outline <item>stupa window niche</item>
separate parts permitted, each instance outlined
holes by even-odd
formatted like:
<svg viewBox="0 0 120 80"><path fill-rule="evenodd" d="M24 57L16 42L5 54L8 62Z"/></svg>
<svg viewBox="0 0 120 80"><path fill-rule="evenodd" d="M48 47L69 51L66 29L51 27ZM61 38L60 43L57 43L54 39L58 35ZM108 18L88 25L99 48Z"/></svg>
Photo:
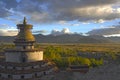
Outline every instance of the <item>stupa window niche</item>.
<svg viewBox="0 0 120 80"><path fill-rule="evenodd" d="M37 77L37 73L35 73L35 77Z"/></svg>
<svg viewBox="0 0 120 80"><path fill-rule="evenodd" d="M26 58L24 57L22 57L22 61L23 63L26 62Z"/></svg>
<svg viewBox="0 0 120 80"><path fill-rule="evenodd" d="M46 75L46 72L44 72L44 75Z"/></svg>
<svg viewBox="0 0 120 80"><path fill-rule="evenodd" d="M21 77L21 79L24 79L25 78L23 74Z"/></svg>
<svg viewBox="0 0 120 80"><path fill-rule="evenodd" d="M13 67L13 69L16 69L16 67Z"/></svg>
<svg viewBox="0 0 120 80"><path fill-rule="evenodd" d="M12 78L12 75L8 75L8 78Z"/></svg>
<svg viewBox="0 0 120 80"><path fill-rule="evenodd" d="M34 69L33 65L31 68Z"/></svg>
<svg viewBox="0 0 120 80"><path fill-rule="evenodd" d="M26 49L25 45L24 47L23 45L23 49Z"/></svg>

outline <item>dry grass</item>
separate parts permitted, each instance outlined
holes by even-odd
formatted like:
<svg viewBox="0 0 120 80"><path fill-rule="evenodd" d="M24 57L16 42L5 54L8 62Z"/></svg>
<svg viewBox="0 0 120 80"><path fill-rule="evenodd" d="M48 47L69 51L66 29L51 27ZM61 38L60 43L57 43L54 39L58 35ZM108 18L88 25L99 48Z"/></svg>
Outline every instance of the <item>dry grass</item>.
<svg viewBox="0 0 120 80"><path fill-rule="evenodd" d="M44 48L44 49L49 46L60 47L65 48L63 49L68 49L80 51L87 52L107 52L116 53L120 53L120 44L106 44L108 43L101 44L97 43L99 44L38 44L40 48Z"/></svg>

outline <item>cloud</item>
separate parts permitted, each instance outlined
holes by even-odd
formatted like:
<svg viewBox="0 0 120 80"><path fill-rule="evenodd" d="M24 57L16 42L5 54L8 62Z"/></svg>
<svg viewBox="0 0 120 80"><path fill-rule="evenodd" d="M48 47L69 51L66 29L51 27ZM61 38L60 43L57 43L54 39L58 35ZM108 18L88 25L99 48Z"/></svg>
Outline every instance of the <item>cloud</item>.
<svg viewBox="0 0 120 80"><path fill-rule="evenodd" d="M15 27L11 26L10 26L7 24L0 24L0 30L3 30L11 32L12 30L13 32L17 31Z"/></svg>
<svg viewBox="0 0 120 80"><path fill-rule="evenodd" d="M52 21L53 21L51 17L49 16L51 15L47 15L49 14L44 12L45 13L43 13L35 12L31 14L31 20L38 23L48 23Z"/></svg>
<svg viewBox="0 0 120 80"><path fill-rule="evenodd" d="M51 31L51 35L57 36L57 35L70 34L71 34L70 30L67 28L63 28L61 31L57 30L55 30L55 29Z"/></svg>
<svg viewBox="0 0 120 80"><path fill-rule="evenodd" d="M5 7L5 2L4 4L1 0L0 3L0 17L3 18L10 15L10 14Z"/></svg>
<svg viewBox="0 0 120 80"><path fill-rule="evenodd" d="M120 34L113 34L111 35L102 35L105 37L120 37Z"/></svg>
<svg viewBox="0 0 120 80"><path fill-rule="evenodd" d="M71 26L80 26L80 23L79 22L75 23L77 22L73 23L71 23L68 21L60 20L62 21L58 21L58 24L62 25Z"/></svg>
<svg viewBox="0 0 120 80"><path fill-rule="evenodd" d="M34 31L33 30L33 34L44 34L48 32L49 31L43 30L36 31L38 30Z"/></svg>
<svg viewBox="0 0 120 80"><path fill-rule="evenodd" d="M59 24L64 25L68 24L67 21L64 21L62 20L58 22Z"/></svg>
<svg viewBox="0 0 120 80"><path fill-rule="evenodd" d="M51 14L51 15L54 19L58 21L61 20L67 21L78 20L83 22L90 21L97 21L101 19L102 20L113 20L117 18L120 18L120 13L117 9L119 8L113 8L112 5L116 3L119 0L96 0L98 1L92 0L79 0L81 1L75 0L68 0L60 1L62 0L58 0L54 1L54 4L51 3L50 8L51 6L50 12L54 14ZM68 3L70 4L65 4Z"/></svg>
<svg viewBox="0 0 120 80"><path fill-rule="evenodd" d="M116 26L114 26L106 28L96 29L93 30L88 32L87 34L92 35L107 35L105 36L110 35L119 35L120 33L120 25Z"/></svg>
<svg viewBox="0 0 120 80"><path fill-rule="evenodd" d="M90 21L103 22L105 20L112 20L118 18L120 18L120 11L111 7L112 6L99 6L95 7L94 6L90 7L80 8L75 8L71 10L71 11L67 14L72 13L72 16L74 16L69 18L73 18L70 20L74 19L78 19L80 21L87 22L85 21ZM66 14L65 16L67 16Z"/></svg>
<svg viewBox="0 0 120 80"><path fill-rule="evenodd" d="M12 30L0 29L0 36L16 36L18 32L16 31L18 30Z"/></svg>
<svg viewBox="0 0 120 80"><path fill-rule="evenodd" d="M5 8L8 9L14 8L17 7L18 4L16 0L0 0L0 2L4 3L5 4Z"/></svg>
<svg viewBox="0 0 120 80"><path fill-rule="evenodd" d="M39 23L49 23L63 21L70 21L77 20L81 22L86 22L91 21L100 22L100 23L105 21L106 20L113 20L117 18L120 18L120 7L118 6L119 0L23 0L19 1L13 0L1 0L0 3L0 9L2 10L0 14L0 17L7 17L13 15L11 16L16 16L23 15L20 17L26 16L32 21ZM115 6L117 3L117 7Z"/></svg>
<svg viewBox="0 0 120 80"><path fill-rule="evenodd" d="M0 29L3 29L11 27L10 26L6 24L0 24Z"/></svg>
<svg viewBox="0 0 120 80"><path fill-rule="evenodd" d="M7 17L12 15L12 13L8 11L11 9L17 7L17 3L16 0L0 0L0 17L2 18Z"/></svg>
<svg viewBox="0 0 120 80"><path fill-rule="evenodd" d="M99 19L99 20L94 23L104 23L106 21L102 19Z"/></svg>

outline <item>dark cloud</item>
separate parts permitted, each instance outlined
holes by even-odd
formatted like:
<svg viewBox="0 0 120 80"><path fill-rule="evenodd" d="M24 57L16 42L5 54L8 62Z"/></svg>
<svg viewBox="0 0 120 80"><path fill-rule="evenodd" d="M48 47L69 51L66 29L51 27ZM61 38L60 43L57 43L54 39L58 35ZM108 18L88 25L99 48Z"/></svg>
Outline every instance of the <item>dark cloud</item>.
<svg viewBox="0 0 120 80"><path fill-rule="evenodd" d="M6 8L8 9L12 8L16 8L18 4L16 0L2 0L0 1L4 3Z"/></svg>
<svg viewBox="0 0 120 80"><path fill-rule="evenodd" d="M53 4L51 0L51 5L49 5L51 9L50 10L51 13L54 13L50 15L53 17L54 17L55 20L63 20L70 21L74 20L85 21L91 21L91 20L95 21L101 19L106 20L110 20L115 19L120 17L120 11L118 11L114 9L113 9L112 5L116 3L116 2L120 2L117 0L53 0L54 2Z"/></svg>
<svg viewBox="0 0 120 80"><path fill-rule="evenodd" d="M43 23L44 22L45 23L51 21L49 22L53 21L50 15L49 15L47 10L45 9L48 9L47 4L47 2L46 4L44 0L21 0L18 5L18 6L15 10L21 13L23 13L24 16L29 16L32 21L39 23Z"/></svg>
<svg viewBox="0 0 120 80"><path fill-rule="evenodd" d="M11 12L8 11L11 9L17 7L17 3L16 0L0 0L0 17L2 18L7 17L11 15L12 15Z"/></svg>
<svg viewBox="0 0 120 80"><path fill-rule="evenodd" d="M0 18L3 18L11 15L10 14L7 10L5 10L2 8L0 8Z"/></svg>
<svg viewBox="0 0 120 80"><path fill-rule="evenodd" d="M36 12L42 13L42 10L41 5L43 5L37 2L39 1L35 0L21 0L23 1L19 2L18 7L15 9L17 10L26 14L26 15L29 14Z"/></svg>
<svg viewBox="0 0 120 80"><path fill-rule="evenodd" d="M93 30L88 32L87 34L92 35L107 35L120 34L120 25L118 26L110 27L108 28L96 29Z"/></svg>
<svg viewBox="0 0 120 80"><path fill-rule="evenodd" d="M119 2L119 0L38 0L40 1L44 2L43 1L47 3L52 4L50 6L52 9L57 7L58 8L72 8L70 7L74 8L83 7L98 6L106 5L113 4Z"/></svg>
<svg viewBox="0 0 120 80"><path fill-rule="evenodd" d="M112 7L114 6L120 2L119 0L21 0L19 3L15 0L1 0L0 6L1 10L0 16L2 17L11 16L9 15L14 15L21 13L21 15L27 16L33 21L38 23L43 22L45 23L50 22L55 22L63 20L65 21L69 21L76 20L85 22L88 21L99 21L100 19L105 20L113 20L117 18L120 18L120 12L119 7L115 8ZM11 9L15 12L17 11L17 13L15 14L15 13L14 14L9 11Z"/></svg>
<svg viewBox="0 0 120 80"><path fill-rule="evenodd" d="M37 4L34 6L35 5L29 5L31 6L35 9L30 8L33 10L37 10L31 13L31 19L35 21L42 22L40 21L45 22L51 22L64 20L67 21L77 20L85 22L88 21L99 21L100 19L107 20L112 20L120 17L120 11L116 10L118 9L113 9L112 5L120 1L118 0L38 0L33 2ZM40 5L45 6L47 7L45 8L41 7ZM26 0L27 1L31 4L31 3L33 0L31 0L31 2L30 1ZM25 4L24 0L22 0L24 2ZM37 9L36 7L37 5Z"/></svg>
<svg viewBox="0 0 120 80"><path fill-rule="evenodd" d="M0 17L3 17L1 18L8 16L9 16L10 13L9 13L5 7L5 3L4 3L0 1Z"/></svg>

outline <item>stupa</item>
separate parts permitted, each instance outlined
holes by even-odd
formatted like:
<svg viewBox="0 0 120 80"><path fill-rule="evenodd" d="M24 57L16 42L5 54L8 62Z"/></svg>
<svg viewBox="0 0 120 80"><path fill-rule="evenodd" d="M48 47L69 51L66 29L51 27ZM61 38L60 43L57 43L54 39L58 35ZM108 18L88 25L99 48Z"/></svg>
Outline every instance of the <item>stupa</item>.
<svg viewBox="0 0 120 80"><path fill-rule="evenodd" d="M14 41L15 47L15 49L6 49L5 52L5 62L0 62L0 80L41 80L41 77L51 73L54 73L55 69L55 65L51 64L49 61L45 60L43 60L43 52L44 51L40 50L34 48L35 39L33 35L32 34L31 30L33 26L31 24L27 24L26 18L24 16L23 24L18 24L17 26L18 30L18 34L15 39Z"/></svg>

